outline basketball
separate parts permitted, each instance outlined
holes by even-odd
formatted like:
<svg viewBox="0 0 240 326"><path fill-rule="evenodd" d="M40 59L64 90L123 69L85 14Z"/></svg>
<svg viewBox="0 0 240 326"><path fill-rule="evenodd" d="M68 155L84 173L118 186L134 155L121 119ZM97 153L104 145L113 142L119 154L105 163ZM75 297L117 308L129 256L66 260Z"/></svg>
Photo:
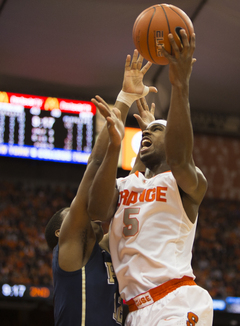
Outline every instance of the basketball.
<svg viewBox="0 0 240 326"><path fill-rule="evenodd" d="M158 44L163 45L167 52L174 55L171 45L168 39L168 34L172 33L177 45L181 50L181 39L179 31L184 28L190 41L190 35L194 32L193 24L186 13L178 7L168 4L157 4L146 9L142 12L140 14L135 21L133 28L133 40L136 48L145 59L155 64L162 65L166 65L169 63L167 58L162 55L157 46Z"/></svg>

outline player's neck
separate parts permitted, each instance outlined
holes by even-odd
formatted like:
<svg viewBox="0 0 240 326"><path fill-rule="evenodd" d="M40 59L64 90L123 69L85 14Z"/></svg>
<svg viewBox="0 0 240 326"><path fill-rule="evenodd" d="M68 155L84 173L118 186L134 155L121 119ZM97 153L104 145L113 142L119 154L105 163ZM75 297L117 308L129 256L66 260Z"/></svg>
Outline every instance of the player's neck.
<svg viewBox="0 0 240 326"><path fill-rule="evenodd" d="M145 173L145 177L147 178L151 178L158 174L165 172L170 170L170 169L169 165L165 162L159 165L153 166L149 168L146 168Z"/></svg>

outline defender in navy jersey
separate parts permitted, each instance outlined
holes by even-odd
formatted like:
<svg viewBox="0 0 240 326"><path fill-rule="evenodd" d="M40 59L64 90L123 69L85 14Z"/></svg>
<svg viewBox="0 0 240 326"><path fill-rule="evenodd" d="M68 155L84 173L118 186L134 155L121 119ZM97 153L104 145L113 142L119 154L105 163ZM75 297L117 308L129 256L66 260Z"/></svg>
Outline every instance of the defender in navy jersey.
<svg viewBox="0 0 240 326"><path fill-rule="evenodd" d="M102 161L110 148L113 152L113 156L118 156L124 132L124 125L130 105L122 100L121 96L118 96L114 109L110 111L105 101L97 95L92 101L98 108L106 120L105 126L99 135L89 159L87 167L78 189L76 196L68 208L64 208L53 215L46 228L45 235L48 245L53 251L54 306L55 326L104 326L121 325L123 321L122 301L119 296L117 282L108 250L108 235L103 236L103 231L101 223L93 222L88 214L90 189L97 172L101 167ZM135 49L132 59L129 54L126 59L122 92L128 92L138 97L142 95L142 88L146 89L143 96L150 92L157 92L154 87L144 87L142 80L151 65L150 61L142 68L143 57L139 56Z"/></svg>
<svg viewBox="0 0 240 326"><path fill-rule="evenodd" d="M119 136L109 141L107 127L102 131L93 150L85 172L77 192L76 196L69 207L63 208L53 215L48 224L45 231L45 237L50 248L53 249L53 260L52 264L53 272L54 298L54 314L55 326L111 326L122 325L123 314L122 303L118 291L118 284L113 269L110 255L108 251L108 234L104 236L103 229L100 222L92 222L87 212L88 198L88 190L99 167L99 163L103 159L98 148L106 148L109 144L114 147L119 147L123 136L124 125L120 118L120 111L116 109L116 114L113 114L114 131Z"/></svg>
<svg viewBox="0 0 240 326"><path fill-rule="evenodd" d="M97 242L96 242L89 260L84 268L71 272L66 272L59 267L58 260L58 253L59 249L58 245L54 248L53 257L53 261L54 297L54 306L55 324L59 326L76 325L101 326L122 325L122 302L118 290L118 284L113 269L110 254L105 250L101 248Z"/></svg>
<svg viewBox="0 0 240 326"><path fill-rule="evenodd" d="M99 167L99 163L103 158L98 148L106 149L109 144L114 147L119 147L123 136L124 127L123 123L120 119L120 111L116 109L116 114L113 114L114 131L118 136L113 141L109 140L108 133L106 125L101 133L93 150L83 177L78 189L77 193L70 206L63 208L54 214L48 223L45 232L45 237L50 248L53 249L53 260L52 264L53 272L54 298L54 314L55 326L113 326L122 325L123 314L122 303L118 291L118 284L113 270L108 243L108 234L104 236L103 228L100 222L92 222L87 212L88 200L88 190Z"/></svg>

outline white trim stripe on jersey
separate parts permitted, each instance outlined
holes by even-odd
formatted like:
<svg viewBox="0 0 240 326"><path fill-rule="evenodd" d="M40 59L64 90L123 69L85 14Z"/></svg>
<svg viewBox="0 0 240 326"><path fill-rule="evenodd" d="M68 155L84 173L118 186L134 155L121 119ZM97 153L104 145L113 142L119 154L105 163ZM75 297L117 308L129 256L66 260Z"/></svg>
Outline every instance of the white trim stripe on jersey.
<svg viewBox="0 0 240 326"><path fill-rule="evenodd" d="M86 318L86 279L85 266L83 266L82 269L82 319L81 326L85 326Z"/></svg>

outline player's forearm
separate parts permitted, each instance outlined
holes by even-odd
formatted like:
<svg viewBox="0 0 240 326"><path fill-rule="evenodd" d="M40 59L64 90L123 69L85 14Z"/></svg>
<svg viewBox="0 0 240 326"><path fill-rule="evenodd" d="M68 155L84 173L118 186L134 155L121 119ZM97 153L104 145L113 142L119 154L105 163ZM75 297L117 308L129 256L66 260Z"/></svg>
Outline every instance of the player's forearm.
<svg viewBox="0 0 240 326"><path fill-rule="evenodd" d="M111 144L109 144L106 155L100 167L97 172L93 182L91 186L89 194L88 209L88 213L91 219L94 220L98 219L103 221L109 219L112 211L116 204L114 200L117 170L118 159L120 150L120 146L116 147Z"/></svg>
<svg viewBox="0 0 240 326"><path fill-rule="evenodd" d="M130 107L122 102L121 102L117 100L116 101L114 105L114 107L118 108L120 110L121 114L121 119L123 122L125 126L126 119L129 111L129 109Z"/></svg>
<svg viewBox="0 0 240 326"><path fill-rule="evenodd" d="M186 163L191 159L193 147L193 133L191 119L190 115L189 92L189 86L187 82L186 84L179 86L172 86L172 90L170 106L168 115L165 139L165 147L167 159L169 165L180 165Z"/></svg>
<svg viewBox="0 0 240 326"><path fill-rule="evenodd" d="M101 131L97 137L96 142L95 144L88 160L88 164L93 161L98 165L100 166L100 165L103 160L108 146L109 140L109 135L107 130L107 126L106 121Z"/></svg>

